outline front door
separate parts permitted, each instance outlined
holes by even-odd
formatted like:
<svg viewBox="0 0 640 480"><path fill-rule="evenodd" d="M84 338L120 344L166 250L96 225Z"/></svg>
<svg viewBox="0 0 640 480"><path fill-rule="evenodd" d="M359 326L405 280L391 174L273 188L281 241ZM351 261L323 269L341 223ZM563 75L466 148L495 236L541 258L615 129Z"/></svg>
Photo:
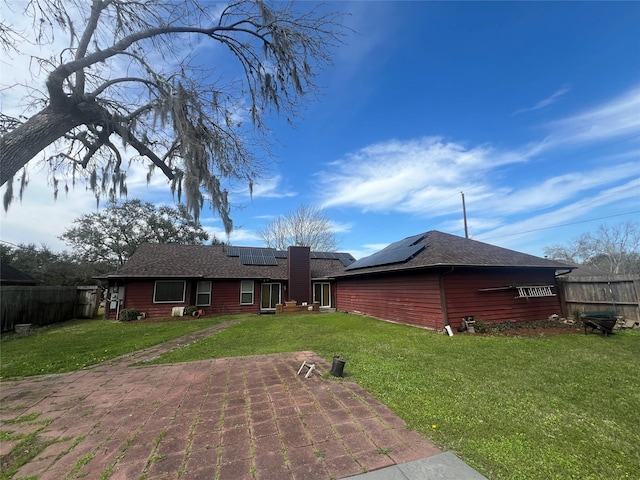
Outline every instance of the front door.
<svg viewBox="0 0 640 480"><path fill-rule="evenodd" d="M262 283L261 288L261 310L266 311L276 310L276 304L281 303L281 283Z"/></svg>

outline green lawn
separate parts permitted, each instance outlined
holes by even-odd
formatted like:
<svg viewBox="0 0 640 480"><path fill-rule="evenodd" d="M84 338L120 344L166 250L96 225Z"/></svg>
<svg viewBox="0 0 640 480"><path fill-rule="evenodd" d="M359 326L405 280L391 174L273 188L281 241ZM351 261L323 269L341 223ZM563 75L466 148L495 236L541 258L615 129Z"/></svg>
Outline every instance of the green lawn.
<svg viewBox="0 0 640 480"><path fill-rule="evenodd" d="M337 314L251 317L217 334L159 358L156 362L176 362L230 356L314 349L329 362L335 353L347 357L345 373L394 410L411 426L445 449L453 451L490 479L640 479L640 377L636 371L640 352L640 332L621 332L606 338L596 334L579 334L542 338L520 338L461 335L451 337L411 327L387 323L360 316ZM71 322L33 336L2 341L2 378L70 370L149 345L231 318L222 318L151 324L86 321Z"/></svg>
<svg viewBox="0 0 640 480"><path fill-rule="evenodd" d="M621 332L606 338L596 334L577 334L543 338L519 338L458 335L451 337L419 329L346 314L254 317L193 345L161 357L158 362L190 361L205 358L313 349L329 361L337 353L347 357L345 368L349 380L357 382L400 415L412 427L431 439L444 449L453 451L490 479L640 479L640 377L636 371L640 354L640 332Z"/></svg>
<svg viewBox="0 0 640 480"><path fill-rule="evenodd" d="M126 323L102 320L75 320L36 330L30 335L23 337L13 334L3 334L0 346L0 380L34 375L60 373L78 370L120 355L152 346L210 326L229 319L228 317L209 318L153 323Z"/></svg>

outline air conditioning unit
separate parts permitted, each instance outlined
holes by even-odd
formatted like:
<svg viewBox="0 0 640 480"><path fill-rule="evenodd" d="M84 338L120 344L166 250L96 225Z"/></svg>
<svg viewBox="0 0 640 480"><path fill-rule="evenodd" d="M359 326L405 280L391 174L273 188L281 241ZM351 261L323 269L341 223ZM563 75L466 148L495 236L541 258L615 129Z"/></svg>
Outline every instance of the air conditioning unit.
<svg viewBox="0 0 640 480"><path fill-rule="evenodd" d="M185 307L173 307L171 316L174 317L179 317L184 316Z"/></svg>

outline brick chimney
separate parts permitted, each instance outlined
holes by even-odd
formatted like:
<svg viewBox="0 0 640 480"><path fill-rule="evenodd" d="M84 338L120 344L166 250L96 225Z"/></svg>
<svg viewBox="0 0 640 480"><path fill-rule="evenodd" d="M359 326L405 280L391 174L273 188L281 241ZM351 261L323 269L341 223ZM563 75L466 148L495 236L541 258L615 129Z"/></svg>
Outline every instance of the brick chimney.
<svg viewBox="0 0 640 480"><path fill-rule="evenodd" d="M288 297L290 301L294 300L299 304L306 302L310 305L312 300L311 293L311 279L310 256L310 247L294 246L288 247Z"/></svg>

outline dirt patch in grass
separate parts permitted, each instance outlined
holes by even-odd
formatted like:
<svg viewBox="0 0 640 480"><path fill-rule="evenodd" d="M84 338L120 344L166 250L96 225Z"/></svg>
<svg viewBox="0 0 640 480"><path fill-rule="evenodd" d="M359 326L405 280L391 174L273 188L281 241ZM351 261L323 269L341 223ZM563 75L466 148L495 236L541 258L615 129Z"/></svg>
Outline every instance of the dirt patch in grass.
<svg viewBox="0 0 640 480"><path fill-rule="evenodd" d="M483 325L476 329L475 335L490 336L523 337L530 338L549 337L558 335L575 334L584 334L584 327L580 322L572 324L564 323L558 320L546 320L534 322L508 322L499 324ZM460 334L473 335L466 332L460 332ZM596 331L595 334L601 334Z"/></svg>

